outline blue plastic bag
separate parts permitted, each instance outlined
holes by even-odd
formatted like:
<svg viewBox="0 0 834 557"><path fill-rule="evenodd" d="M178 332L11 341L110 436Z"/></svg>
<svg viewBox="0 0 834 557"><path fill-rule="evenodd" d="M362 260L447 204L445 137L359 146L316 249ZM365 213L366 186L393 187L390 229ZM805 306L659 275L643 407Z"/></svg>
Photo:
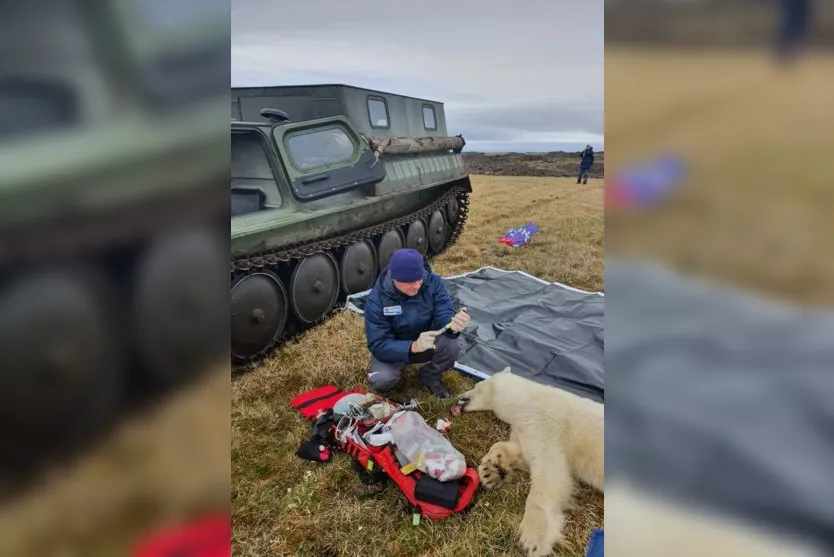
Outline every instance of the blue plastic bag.
<svg viewBox="0 0 834 557"><path fill-rule="evenodd" d="M539 228L535 226L532 222L528 221L523 227L514 228L510 229L507 233L498 240L501 243L516 248L527 244L535 233L539 231Z"/></svg>
<svg viewBox="0 0 834 557"><path fill-rule="evenodd" d="M640 208L652 205L660 201L680 184L686 172L686 165L680 156L670 153L663 153L651 162L643 164L636 164L625 169L606 185L606 204L621 208Z"/></svg>

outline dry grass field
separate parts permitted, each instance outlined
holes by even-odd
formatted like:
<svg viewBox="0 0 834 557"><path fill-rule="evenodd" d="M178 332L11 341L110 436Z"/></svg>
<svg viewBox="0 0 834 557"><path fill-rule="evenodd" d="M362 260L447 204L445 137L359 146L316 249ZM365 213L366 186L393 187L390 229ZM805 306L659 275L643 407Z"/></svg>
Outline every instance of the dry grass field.
<svg viewBox="0 0 834 557"><path fill-rule="evenodd" d="M229 462L228 458L230 373L227 365L221 366L201 382L129 417L110 438L76 461L51 474L42 484L0 508L0 554L18 557L108 557L129 555L136 541L211 510L228 508Z"/></svg>
<svg viewBox="0 0 834 557"><path fill-rule="evenodd" d="M517 555L513 535L522 515L528 487L527 476L517 475L498 491L483 491L469 513L435 523L424 520L414 528L404 498L393 485L376 498L359 499L376 488L363 486L349 467L349 457L337 453L330 463L320 465L302 460L293 454L302 441L310 437L310 425L288 402L298 393L328 383L347 389L366 386L365 373L368 362L362 317L344 310L253 371L234 380L232 388L233 548L236 556L452 556ZM600 179L578 186L569 178L494 177L474 176L471 210L467 228L456 245L434 262L433 268L444 276L469 271L485 265L526 271L536 276L590 290L603 290L603 193ZM508 436L508 428L489 414L471 414L455 419L449 439L474 464L492 443ZM583 556L590 530L603 524L603 497L589 489L581 489L567 526L569 543L562 555ZM421 411L428 422L449 414L450 402L424 395L412 370L407 372L407 384L398 391L399 398L417 397L424 405ZM542 228L529 246L515 250L497 243L498 237L529 219ZM467 389L473 381L453 371L446 374L446 382L455 393Z"/></svg>

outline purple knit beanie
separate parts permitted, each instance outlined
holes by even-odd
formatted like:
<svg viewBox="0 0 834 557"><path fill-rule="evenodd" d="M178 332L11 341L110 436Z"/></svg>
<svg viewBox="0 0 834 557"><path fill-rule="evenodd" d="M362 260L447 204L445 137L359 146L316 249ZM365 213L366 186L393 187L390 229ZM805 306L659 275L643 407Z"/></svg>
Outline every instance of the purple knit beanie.
<svg viewBox="0 0 834 557"><path fill-rule="evenodd" d="M424 261L422 255L414 249L399 249L395 251L390 260L389 266L391 278L396 281L409 283L418 281L424 278Z"/></svg>

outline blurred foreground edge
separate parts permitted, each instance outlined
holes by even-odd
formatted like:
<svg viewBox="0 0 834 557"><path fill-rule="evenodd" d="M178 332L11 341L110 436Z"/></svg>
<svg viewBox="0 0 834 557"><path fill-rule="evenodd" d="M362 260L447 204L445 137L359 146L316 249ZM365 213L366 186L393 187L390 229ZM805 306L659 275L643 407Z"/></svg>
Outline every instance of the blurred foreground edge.
<svg viewBox="0 0 834 557"><path fill-rule="evenodd" d="M130 557L229 557L231 553L231 516L222 514L218 514L199 518L197 520L155 533L138 544Z"/></svg>
<svg viewBox="0 0 834 557"><path fill-rule="evenodd" d="M6 50L0 70L0 415L0 477L13 476L8 486L17 490L49 465L64 462L112 429L123 411L192 381L228 349L228 195L229 149L227 132L229 63L229 0L184 0L170 6L160 3L74 0L35 2L13 0L0 7L0 50Z"/></svg>
<svg viewBox="0 0 834 557"><path fill-rule="evenodd" d="M607 408L606 465L610 483L606 492L606 535L615 555L826 555L834 545L831 526L833 496L830 469L834 453L830 440L830 364L834 359L834 311L802 311L703 279L693 281L659 264L607 257L606 262L607 326L606 367L616 370L606 386L616 394Z"/></svg>
<svg viewBox="0 0 834 557"><path fill-rule="evenodd" d="M834 5L826 0L709 0L687 1L637 0L607 0L605 8L606 19L605 40L607 47L618 46L642 47L653 49L715 50L728 53L733 51L768 48L782 54L791 54L803 47L829 51L834 45Z"/></svg>
<svg viewBox="0 0 834 557"><path fill-rule="evenodd" d="M796 540L786 539L750 522L665 499L626 481L616 480L608 484L606 491L606 557L613 557L739 557L824 557L825 552Z"/></svg>

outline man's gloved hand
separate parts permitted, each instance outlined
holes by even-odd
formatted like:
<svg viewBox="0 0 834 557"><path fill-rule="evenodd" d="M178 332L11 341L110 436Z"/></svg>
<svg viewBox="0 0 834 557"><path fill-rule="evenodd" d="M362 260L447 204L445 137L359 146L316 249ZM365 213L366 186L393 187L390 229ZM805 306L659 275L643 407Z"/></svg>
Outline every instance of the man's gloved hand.
<svg viewBox="0 0 834 557"><path fill-rule="evenodd" d="M453 332L458 333L462 331L466 327L470 321L470 317L467 312L465 308L464 308L456 314L452 319L451 325L449 327Z"/></svg>
<svg viewBox="0 0 834 557"><path fill-rule="evenodd" d="M421 333L417 340L412 343L412 352L418 353L433 349L435 348L435 340L438 335L438 331L427 331L422 333Z"/></svg>

